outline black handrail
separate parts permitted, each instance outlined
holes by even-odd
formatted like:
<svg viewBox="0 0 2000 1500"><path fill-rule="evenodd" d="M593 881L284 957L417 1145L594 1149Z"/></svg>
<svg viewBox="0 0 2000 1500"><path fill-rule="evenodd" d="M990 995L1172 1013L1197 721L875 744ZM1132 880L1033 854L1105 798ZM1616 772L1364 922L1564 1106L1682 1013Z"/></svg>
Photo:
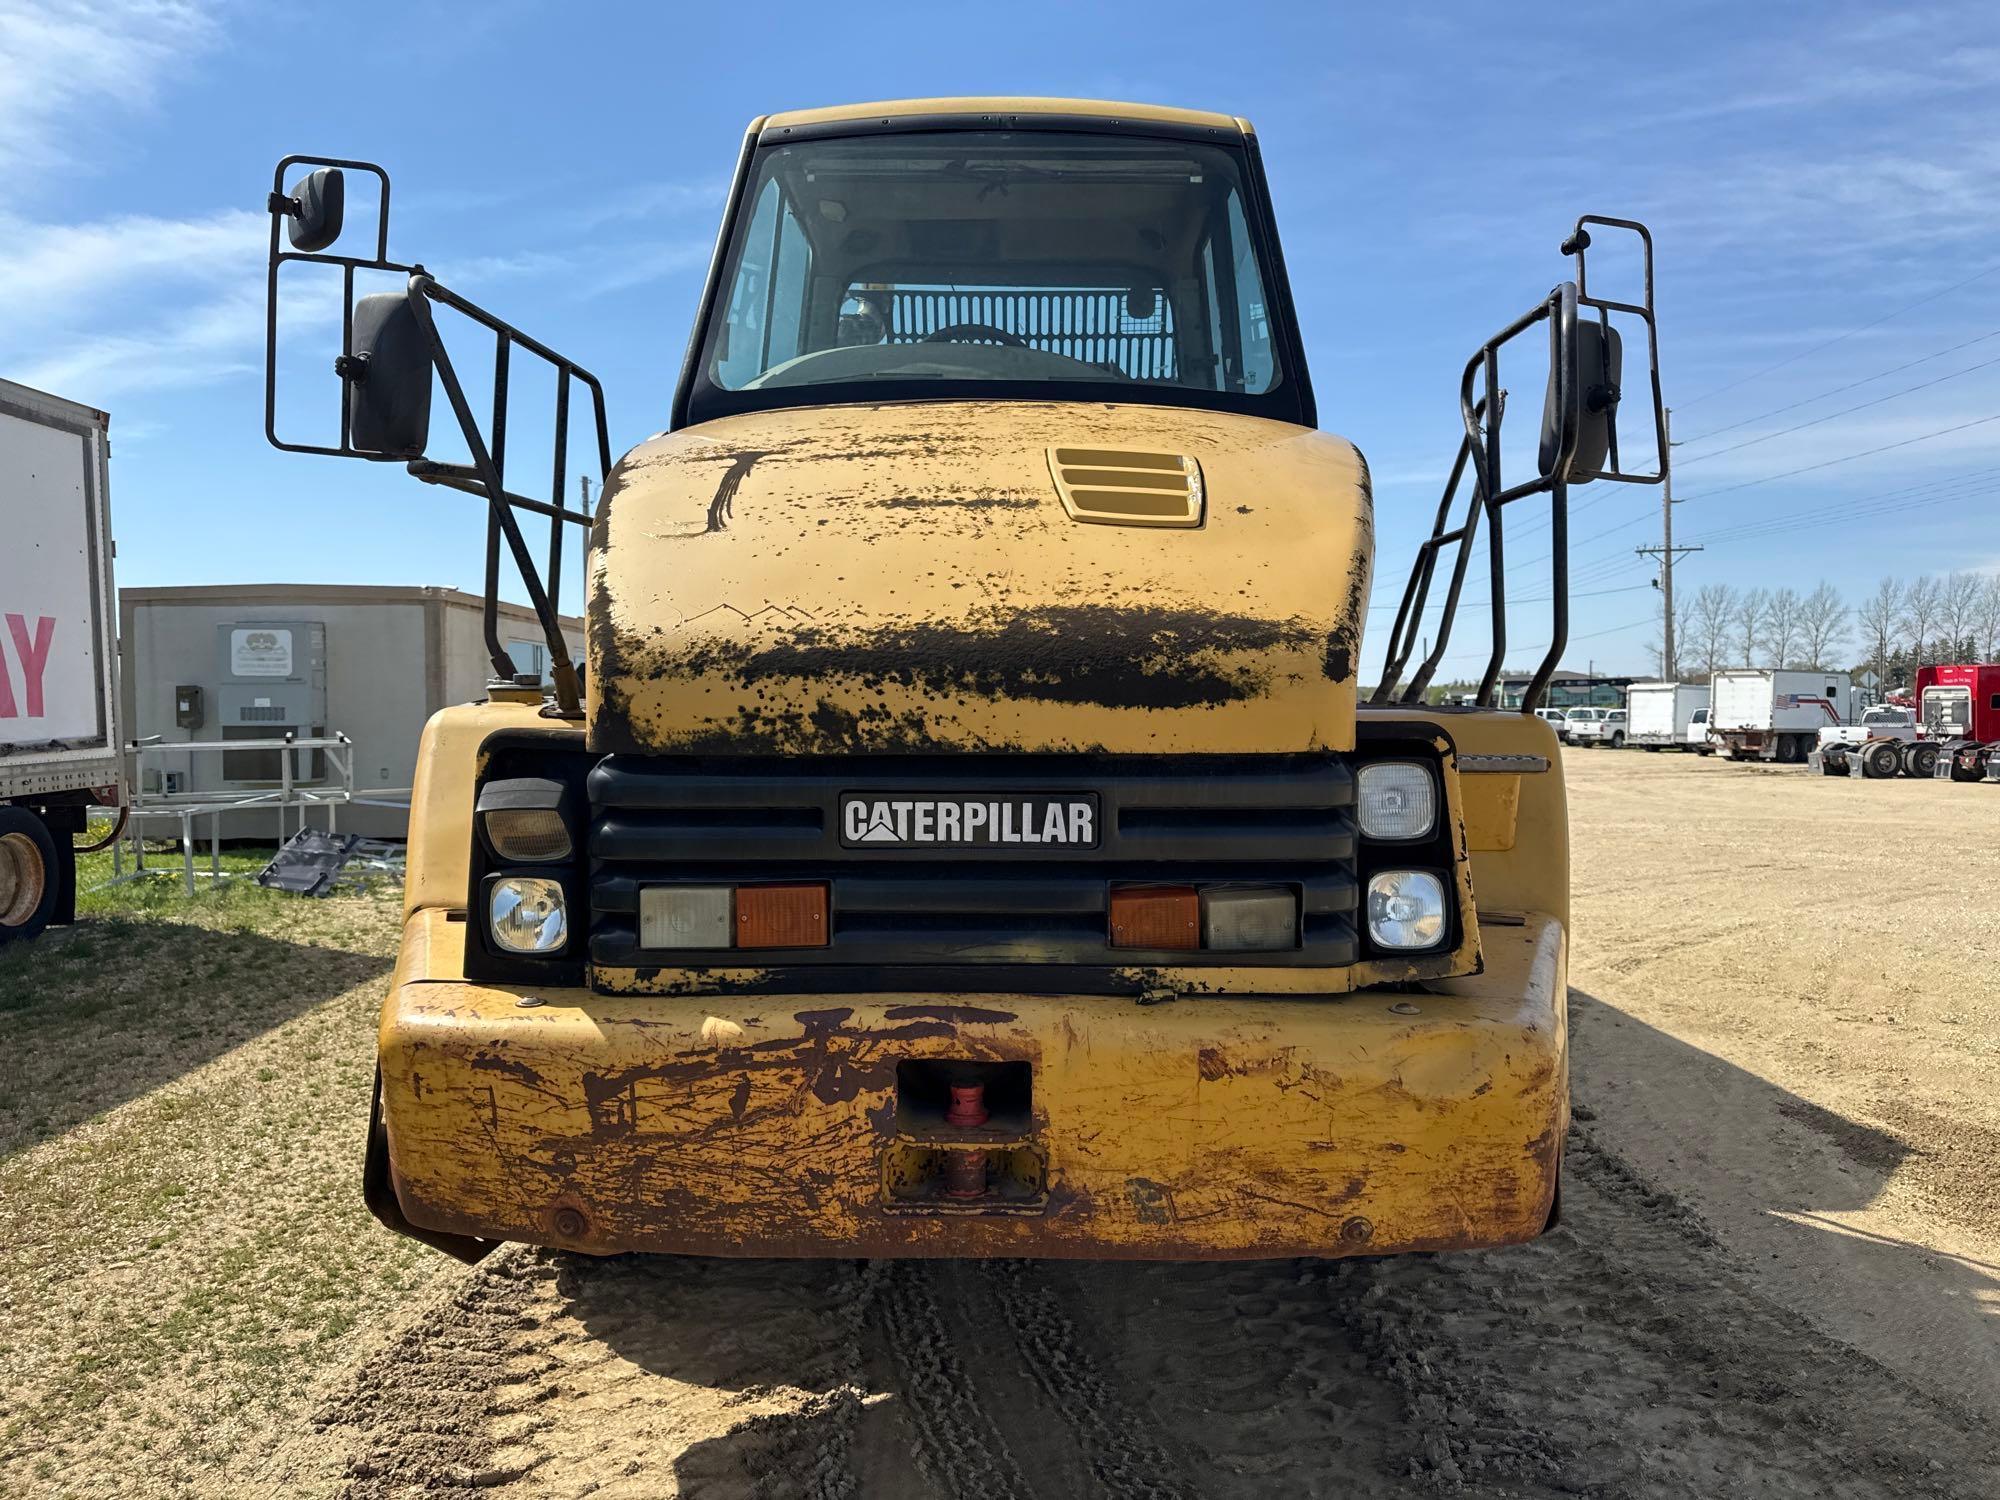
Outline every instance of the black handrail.
<svg viewBox="0 0 2000 1500"><path fill-rule="evenodd" d="M1458 549L1432 647L1404 689L1400 702L1422 703L1451 638L1473 541L1485 516L1490 585L1491 647L1475 700L1481 707L1493 707L1507 644L1503 507L1539 492L1550 495L1552 613L1550 645L1522 697L1522 712L1538 708L1568 641L1568 485L1600 479L1637 484L1662 484L1670 467L1654 311L1653 241L1648 229L1638 221L1585 214L1561 246L1576 262L1577 281L1559 284L1543 300L1481 345L1465 366L1458 395L1464 435L1439 502L1431 536L1420 546L1391 631L1382 676L1370 699L1378 705L1397 701L1397 687L1416 647L1440 552L1449 545ZM1587 475L1572 475L1581 433L1585 392L1577 388L1577 320L1581 308L1595 309L1600 326L1609 329L1611 312L1638 316L1646 330L1658 470L1633 474L1622 469L1616 432L1620 393L1614 387L1596 394L1608 409L1607 467ZM1557 446L1538 477L1509 488L1502 483L1501 436L1508 396L1500 381L1500 350L1511 341L1543 321L1548 322ZM1642 305L1589 296L1585 260L1592 225L1627 230L1639 237L1643 263ZM1469 464L1474 483L1463 521L1450 528L1454 499Z"/></svg>
<svg viewBox="0 0 2000 1500"><path fill-rule="evenodd" d="M569 718L581 715L581 687L555 604L560 586L564 525L591 526L589 511L569 508L565 498L572 382L581 382L593 400L600 487L612 464L602 384L589 371L437 282L419 263L402 264L387 259L390 182L383 168L368 162L294 155L279 162L268 204L271 220L267 282L265 425L267 441L280 450L381 462L398 461L397 456L355 449L351 441L346 377L340 380L339 442L334 446L292 442L279 437L276 419L276 365L280 269L287 261L340 266L343 286L342 345L337 371L351 369L356 270L406 274L406 295L473 462L468 466L421 459L406 462L407 471L420 480L481 496L488 501L482 628L494 674L511 679L516 670L498 635L499 550L504 540L543 631L558 712ZM293 202L283 189L287 170L301 165L368 172L380 181L374 256L343 256L284 249L280 234ZM517 348L554 366L557 374L551 499L546 503L505 489L507 409L512 351ZM496 340L490 439L482 431L434 319L433 302L454 310L493 333ZM515 510L546 516L551 522L546 586L521 532Z"/></svg>

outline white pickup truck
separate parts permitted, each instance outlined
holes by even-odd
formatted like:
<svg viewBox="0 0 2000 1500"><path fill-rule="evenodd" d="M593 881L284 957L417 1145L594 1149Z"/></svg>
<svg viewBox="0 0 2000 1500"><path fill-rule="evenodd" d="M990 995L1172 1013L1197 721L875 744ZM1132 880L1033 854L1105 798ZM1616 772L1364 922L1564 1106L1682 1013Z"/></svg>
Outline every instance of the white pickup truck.
<svg viewBox="0 0 2000 1500"><path fill-rule="evenodd" d="M1593 717L1578 722L1573 713L1570 722L1570 742L1582 746L1621 749L1625 746L1628 733L1628 712L1621 708L1592 710Z"/></svg>
<svg viewBox="0 0 2000 1500"><path fill-rule="evenodd" d="M1926 739L1924 729L1907 709L1885 704L1866 709L1858 723L1822 727L1808 760L1825 775L1849 776L1858 766L1861 776L1880 780L1900 774L1921 779L1934 775L1939 747Z"/></svg>
<svg viewBox="0 0 2000 1500"><path fill-rule="evenodd" d="M74 837L86 830L89 807L121 803L124 783L116 674L115 605L107 488L107 416L102 412L0 379L0 712L0 946L33 938L51 924L73 920L75 890Z"/></svg>

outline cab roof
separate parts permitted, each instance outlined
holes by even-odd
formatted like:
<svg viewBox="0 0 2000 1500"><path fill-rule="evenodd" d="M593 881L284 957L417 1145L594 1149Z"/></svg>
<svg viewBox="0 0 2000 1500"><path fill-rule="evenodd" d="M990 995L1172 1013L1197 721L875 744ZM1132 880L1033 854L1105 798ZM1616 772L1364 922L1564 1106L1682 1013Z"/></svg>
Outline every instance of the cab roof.
<svg viewBox="0 0 2000 1500"><path fill-rule="evenodd" d="M860 103L774 113L753 123L752 131L772 131L865 121L880 122L904 118L914 121L942 116L994 115L1086 118L1217 131L1245 137L1254 133L1247 120L1218 113L1158 105L1084 99L980 96L974 97L909 99Z"/></svg>

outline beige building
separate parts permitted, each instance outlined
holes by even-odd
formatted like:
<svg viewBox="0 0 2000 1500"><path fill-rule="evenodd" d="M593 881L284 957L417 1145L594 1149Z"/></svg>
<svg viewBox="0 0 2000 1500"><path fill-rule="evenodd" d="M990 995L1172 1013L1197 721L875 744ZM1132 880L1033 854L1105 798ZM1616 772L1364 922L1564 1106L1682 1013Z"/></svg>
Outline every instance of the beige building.
<svg viewBox="0 0 2000 1500"><path fill-rule="evenodd" d="M478 597L448 588L270 584L121 589L119 639L127 734L140 741L249 740L343 732L353 742L356 797L389 802L408 799L420 733L429 716L449 704L482 698L490 675ZM148 754L135 770L148 790L232 794L280 785L282 749ZM546 652L535 616L525 607L503 603L499 609L500 638L519 669L547 675ZM339 830L384 838L404 837L407 813L391 805L341 808ZM221 837L272 839L277 833L277 814L261 809L224 816ZM295 781L329 776L322 757L292 752ZM574 658L583 654L582 621L566 616L562 624Z"/></svg>

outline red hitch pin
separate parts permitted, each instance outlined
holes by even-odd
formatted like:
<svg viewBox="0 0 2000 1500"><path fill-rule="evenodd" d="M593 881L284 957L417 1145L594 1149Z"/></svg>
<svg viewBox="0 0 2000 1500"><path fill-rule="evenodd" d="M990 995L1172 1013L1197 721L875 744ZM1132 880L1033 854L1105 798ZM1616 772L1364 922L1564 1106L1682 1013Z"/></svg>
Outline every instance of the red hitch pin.
<svg viewBox="0 0 2000 1500"><path fill-rule="evenodd" d="M945 1122L953 1127L968 1128L984 1125L989 1120L989 1113L983 1103L984 1084L976 1083L966 1086L950 1085L951 1104L945 1116Z"/></svg>
<svg viewBox="0 0 2000 1500"><path fill-rule="evenodd" d="M945 1152L944 1192L946 1197L959 1200L973 1200L986 1196L988 1176L987 1156L983 1150L955 1150Z"/></svg>

